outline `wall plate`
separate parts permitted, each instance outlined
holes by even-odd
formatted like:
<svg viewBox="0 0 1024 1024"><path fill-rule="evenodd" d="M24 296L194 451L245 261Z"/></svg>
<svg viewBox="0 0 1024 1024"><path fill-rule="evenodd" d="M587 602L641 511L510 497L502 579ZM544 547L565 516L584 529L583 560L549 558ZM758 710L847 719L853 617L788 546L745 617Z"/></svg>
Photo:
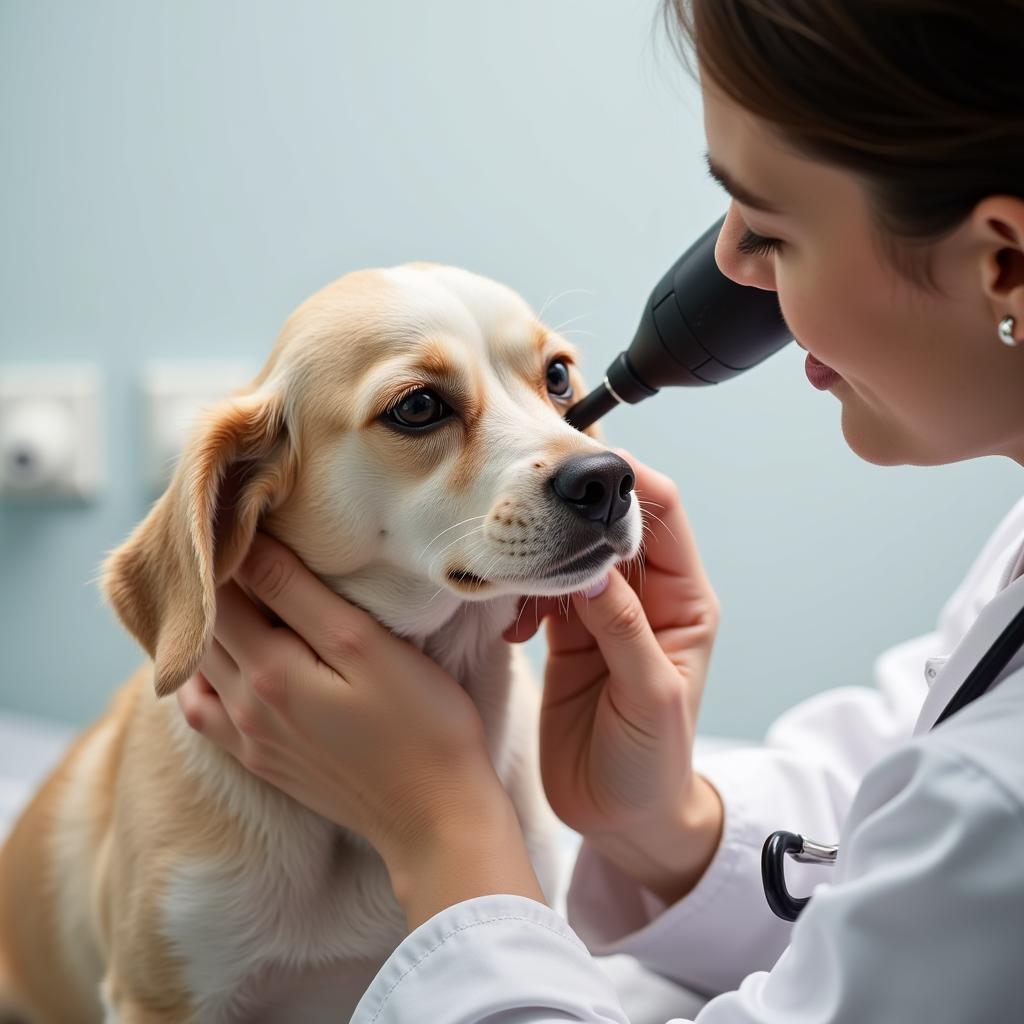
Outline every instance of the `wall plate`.
<svg viewBox="0 0 1024 1024"><path fill-rule="evenodd" d="M101 411L102 385L98 366L87 363L0 364L0 495L7 499L52 500L70 499L95 500L102 484L104 460L103 428Z"/></svg>
<svg viewBox="0 0 1024 1024"><path fill-rule="evenodd" d="M145 367L142 383L145 423L146 475L149 486L155 492L162 491L169 483L175 463L188 439L200 411L219 402L251 381L257 370L252 364L240 361L212 360L190 360L186 361L156 361Z"/></svg>

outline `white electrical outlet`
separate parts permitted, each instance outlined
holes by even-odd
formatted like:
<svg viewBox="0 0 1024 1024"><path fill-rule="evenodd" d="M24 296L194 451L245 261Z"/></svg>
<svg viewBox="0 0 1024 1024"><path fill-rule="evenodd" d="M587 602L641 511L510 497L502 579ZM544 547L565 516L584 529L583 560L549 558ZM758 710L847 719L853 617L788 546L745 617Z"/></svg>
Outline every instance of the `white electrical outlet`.
<svg viewBox="0 0 1024 1024"><path fill-rule="evenodd" d="M200 411L217 403L248 383L255 376L256 368L246 362L218 360L196 360L192 361L157 361L146 367L142 382L145 416L147 481L154 492L162 490L168 485L174 467Z"/></svg>
<svg viewBox="0 0 1024 1024"><path fill-rule="evenodd" d="M0 367L0 494L5 498L93 500L101 486L103 458L100 373L96 365L79 363L54 363L50 364L5 364Z"/></svg>

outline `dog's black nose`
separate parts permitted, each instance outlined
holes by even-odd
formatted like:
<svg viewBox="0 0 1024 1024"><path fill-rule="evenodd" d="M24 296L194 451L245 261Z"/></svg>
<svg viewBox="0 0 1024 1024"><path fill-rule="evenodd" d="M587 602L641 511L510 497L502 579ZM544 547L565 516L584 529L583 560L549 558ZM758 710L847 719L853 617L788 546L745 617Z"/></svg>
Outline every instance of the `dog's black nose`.
<svg viewBox="0 0 1024 1024"><path fill-rule="evenodd" d="M629 509L631 492L635 483L632 469L626 461L610 451L590 454L573 456L560 465L551 480L552 487L556 495L584 519L609 526L623 517Z"/></svg>

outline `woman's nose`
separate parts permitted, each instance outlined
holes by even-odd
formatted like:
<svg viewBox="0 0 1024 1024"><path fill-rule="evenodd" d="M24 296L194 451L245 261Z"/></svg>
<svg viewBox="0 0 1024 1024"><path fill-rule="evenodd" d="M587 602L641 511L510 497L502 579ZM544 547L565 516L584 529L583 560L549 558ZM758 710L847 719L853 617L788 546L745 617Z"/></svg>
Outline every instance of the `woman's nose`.
<svg viewBox="0 0 1024 1024"><path fill-rule="evenodd" d="M775 291L774 256L770 255L746 254L738 251L737 247L743 235L747 229L734 202L731 202L715 247L715 258L720 271L727 277L739 284Z"/></svg>

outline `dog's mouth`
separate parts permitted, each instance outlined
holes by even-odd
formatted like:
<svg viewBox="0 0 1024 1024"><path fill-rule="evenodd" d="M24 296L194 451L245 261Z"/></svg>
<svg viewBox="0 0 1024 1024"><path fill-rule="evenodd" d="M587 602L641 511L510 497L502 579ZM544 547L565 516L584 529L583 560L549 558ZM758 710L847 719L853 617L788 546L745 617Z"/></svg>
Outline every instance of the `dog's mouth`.
<svg viewBox="0 0 1024 1024"><path fill-rule="evenodd" d="M447 577L448 581L455 587L468 593L475 593L491 585L488 581L467 571L458 569L453 569L448 572Z"/></svg>
<svg viewBox="0 0 1024 1024"><path fill-rule="evenodd" d="M607 542L601 541L586 550L559 562L533 577L538 580L550 580L561 577L585 576L601 567L615 551ZM492 585L492 581L488 581L466 570L454 568L447 573L448 582L454 587L466 593L477 593ZM521 579L517 583L528 583L530 579Z"/></svg>
<svg viewBox="0 0 1024 1024"><path fill-rule="evenodd" d="M595 570L605 562L607 558L615 553L610 545L602 541L586 551L558 564L541 574L541 578L545 579L582 574Z"/></svg>

